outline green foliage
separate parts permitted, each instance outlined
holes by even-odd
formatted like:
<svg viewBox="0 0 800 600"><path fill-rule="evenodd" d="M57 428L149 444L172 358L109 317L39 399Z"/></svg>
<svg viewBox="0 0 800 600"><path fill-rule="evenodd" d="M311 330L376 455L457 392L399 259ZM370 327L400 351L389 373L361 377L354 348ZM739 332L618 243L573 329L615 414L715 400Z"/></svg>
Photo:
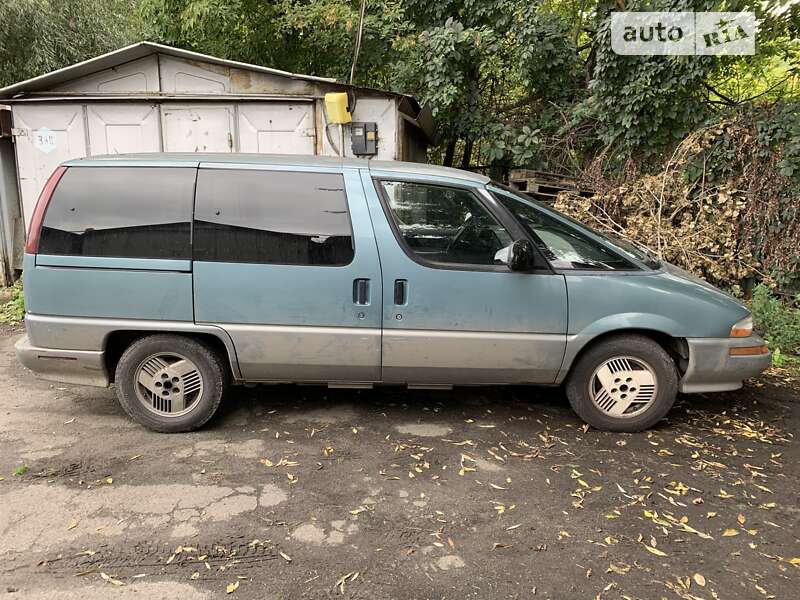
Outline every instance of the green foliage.
<svg viewBox="0 0 800 600"><path fill-rule="evenodd" d="M0 5L0 87L57 69L118 48L134 41L135 21L132 14L136 0L4 0Z"/></svg>
<svg viewBox="0 0 800 600"><path fill-rule="evenodd" d="M24 464L20 466L16 468L15 467L14 474L16 476L21 476L25 474L29 471L29 466Z"/></svg>
<svg viewBox="0 0 800 600"><path fill-rule="evenodd" d="M797 10L778 0L627 0L625 10L756 10L760 12L759 51L754 57L645 57L616 55L611 49L609 23L617 4L606 0L448 0L371 0L368 4L355 83L410 93L431 106L441 134L441 147L432 150L431 158L452 164L490 166L496 174L506 167L523 166L554 171L581 171L601 151L613 159L606 165L618 170L633 157L646 168L654 167L692 130L720 118L721 112L754 99L773 102L800 91L790 86L800 59ZM348 79L361 1L353 0L138 0L137 16L126 19L146 38L220 56L292 71ZM783 164L785 174L797 169L795 162ZM124 0L108 0L99 6L116 6ZM20 0L21 4L48 3L44 0ZM83 6L88 0L66 0Z"/></svg>
<svg viewBox="0 0 800 600"><path fill-rule="evenodd" d="M794 354L800 354L800 296L793 300L781 300L772 294L766 285L760 284L754 289L753 297L750 306L753 314L756 327L763 331L772 351L779 350L779 355Z"/></svg>
<svg viewBox="0 0 800 600"><path fill-rule="evenodd" d="M23 290L21 281L17 281L11 288L8 288L10 292L10 299L0 306L0 322L19 322L23 320L25 315L25 306Z"/></svg>

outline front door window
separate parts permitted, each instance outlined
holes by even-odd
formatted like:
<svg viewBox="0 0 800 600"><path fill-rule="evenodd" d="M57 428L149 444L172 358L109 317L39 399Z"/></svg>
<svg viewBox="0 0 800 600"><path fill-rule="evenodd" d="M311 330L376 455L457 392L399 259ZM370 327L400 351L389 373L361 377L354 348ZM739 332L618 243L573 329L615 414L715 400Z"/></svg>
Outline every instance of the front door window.
<svg viewBox="0 0 800 600"><path fill-rule="evenodd" d="M380 181L392 220L406 250L418 261L443 264L487 266L502 265L501 261L495 258L498 251L512 243L512 237L481 203L477 196L467 189L412 182Z"/></svg>

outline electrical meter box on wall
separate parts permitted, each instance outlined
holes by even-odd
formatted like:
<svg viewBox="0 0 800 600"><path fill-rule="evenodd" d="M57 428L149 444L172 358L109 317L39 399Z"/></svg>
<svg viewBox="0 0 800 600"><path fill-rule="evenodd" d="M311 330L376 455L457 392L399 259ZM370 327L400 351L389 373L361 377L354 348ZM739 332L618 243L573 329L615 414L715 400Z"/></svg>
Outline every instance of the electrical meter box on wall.
<svg viewBox="0 0 800 600"><path fill-rule="evenodd" d="M352 151L355 156L373 156L377 154L377 122L353 122L351 128Z"/></svg>

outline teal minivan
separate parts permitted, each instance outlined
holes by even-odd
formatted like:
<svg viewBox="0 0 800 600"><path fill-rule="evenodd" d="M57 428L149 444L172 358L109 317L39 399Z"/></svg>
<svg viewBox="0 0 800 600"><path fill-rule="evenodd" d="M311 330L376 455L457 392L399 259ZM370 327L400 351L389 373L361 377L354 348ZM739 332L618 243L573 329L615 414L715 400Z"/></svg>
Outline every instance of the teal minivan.
<svg viewBox="0 0 800 600"><path fill-rule="evenodd" d="M732 390L770 365L770 353L755 333L748 308L708 284L622 240L609 238L480 175L429 165L298 156L186 154L145 154L96 157L66 162L55 171L44 188L29 227L24 266L27 336L16 345L19 360L43 378L77 384L116 387L120 404L133 419L155 431L178 432L199 428L213 416L230 384L250 382L294 382L358 388L387 384L437 390L459 385L562 384L577 415L595 428L633 432L652 426L666 415L678 394Z"/></svg>

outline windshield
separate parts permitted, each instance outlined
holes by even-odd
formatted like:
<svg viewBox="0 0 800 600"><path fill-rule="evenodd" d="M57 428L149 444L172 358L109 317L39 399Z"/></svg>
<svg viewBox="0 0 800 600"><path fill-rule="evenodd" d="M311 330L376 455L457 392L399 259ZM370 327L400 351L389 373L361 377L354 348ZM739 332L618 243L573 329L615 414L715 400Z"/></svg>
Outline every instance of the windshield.
<svg viewBox="0 0 800 600"><path fill-rule="evenodd" d="M534 239L541 250L554 268L571 269L637 270L636 266L631 259L637 260L654 269L659 267L660 263L647 249L641 248L626 240L609 234L602 234L548 207L543 207L533 200L519 195L499 184L494 184L488 188L498 201L512 213ZM612 246L613 251L581 231L586 229Z"/></svg>

